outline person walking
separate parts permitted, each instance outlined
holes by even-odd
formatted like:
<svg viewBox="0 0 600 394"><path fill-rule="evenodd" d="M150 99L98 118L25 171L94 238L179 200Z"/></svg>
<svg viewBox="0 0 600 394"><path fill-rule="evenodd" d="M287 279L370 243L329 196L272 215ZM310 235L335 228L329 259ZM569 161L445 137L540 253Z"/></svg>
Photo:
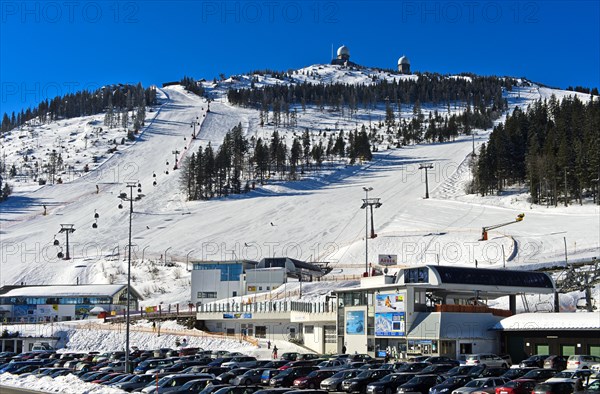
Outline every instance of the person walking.
<svg viewBox="0 0 600 394"><path fill-rule="evenodd" d="M271 343L269 339L267 342L267 348L270 349L271 349Z"/></svg>
<svg viewBox="0 0 600 394"><path fill-rule="evenodd" d="M278 350L275 344L273 347L273 353L272 351L273 357L273 359L277 359L278 357Z"/></svg>
<svg viewBox="0 0 600 394"><path fill-rule="evenodd" d="M152 331L155 332L156 332L156 323L154 320L152 323Z"/></svg>

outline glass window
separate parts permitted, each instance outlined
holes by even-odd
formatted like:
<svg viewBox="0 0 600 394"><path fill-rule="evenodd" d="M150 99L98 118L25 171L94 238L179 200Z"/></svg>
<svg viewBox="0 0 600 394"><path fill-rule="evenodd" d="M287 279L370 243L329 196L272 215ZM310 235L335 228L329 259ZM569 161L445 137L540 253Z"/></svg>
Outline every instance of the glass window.
<svg viewBox="0 0 600 394"><path fill-rule="evenodd" d="M573 345L561 345L561 354L564 356L568 356L575 355L575 346ZM547 354L547 351L546 353L543 354Z"/></svg>
<svg viewBox="0 0 600 394"><path fill-rule="evenodd" d="M536 354L550 354L549 347L549 345L547 344L536 344Z"/></svg>

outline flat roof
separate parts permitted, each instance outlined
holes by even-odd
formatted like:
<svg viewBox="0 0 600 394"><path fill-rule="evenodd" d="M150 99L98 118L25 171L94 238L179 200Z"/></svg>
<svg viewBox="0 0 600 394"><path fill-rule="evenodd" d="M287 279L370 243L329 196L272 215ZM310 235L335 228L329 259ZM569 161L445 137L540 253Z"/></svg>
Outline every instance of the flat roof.
<svg viewBox="0 0 600 394"><path fill-rule="evenodd" d="M493 329L504 331L531 331L550 330L554 331L569 330L600 330L600 312L554 312L552 313L542 312L536 313L523 313L511 316L504 319L494 325Z"/></svg>
<svg viewBox="0 0 600 394"><path fill-rule="evenodd" d="M122 284L104 285L97 285L89 284L87 285L53 285L25 286L12 289L1 295L2 298L15 297L87 297L102 296L111 297L128 286ZM132 293L138 294L132 287Z"/></svg>

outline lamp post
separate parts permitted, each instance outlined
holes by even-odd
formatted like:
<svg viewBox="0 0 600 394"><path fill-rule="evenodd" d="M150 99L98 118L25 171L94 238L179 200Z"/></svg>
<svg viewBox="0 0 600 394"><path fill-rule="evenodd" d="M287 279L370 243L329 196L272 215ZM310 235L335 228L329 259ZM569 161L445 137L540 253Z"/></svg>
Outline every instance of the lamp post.
<svg viewBox="0 0 600 394"><path fill-rule="evenodd" d="M425 169L425 176L426 190L425 199L428 199L429 197L428 182L428 169L433 169L433 164L429 163L425 164L421 164L419 168L420 169Z"/></svg>
<svg viewBox="0 0 600 394"><path fill-rule="evenodd" d="M63 231L66 235L66 253L64 259L64 260L68 260L70 259L69 248L69 233L73 233L75 231L74 226L73 224L60 224L61 228L58 233L63 233Z"/></svg>
<svg viewBox="0 0 600 394"><path fill-rule="evenodd" d="M360 209L365 209L365 276L368 276L369 271L368 266L368 240L369 236L368 231L368 224L369 222L368 218L370 209L371 215L371 238L376 238L377 235L375 234L374 230L373 207L378 208L382 205L379 198L369 198L368 193L374 189L371 187L362 187L366 194L365 199L363 199L363 203Z"/></svg>
<svg viewBox="0 0 600 394"><path fill-rule="evenodd" d="M120 193L119 198L123 201L127 201L130 203L129 216L128 253L127 287L126 323L126 333L125 356L125 370L129 373L131 372L130 363L130 348L129 344L130 340L130 313L131 291L131 257L132 235L132 225L133 203L134 201L138 201L144 196L141 193L141 185L137 182L127 182L125 187L129 188L129 196L124 192ZM134 199L133 194L133 190L136 186L138 194ZM119 208L122 209L123 205L119 203Z"/></svg>

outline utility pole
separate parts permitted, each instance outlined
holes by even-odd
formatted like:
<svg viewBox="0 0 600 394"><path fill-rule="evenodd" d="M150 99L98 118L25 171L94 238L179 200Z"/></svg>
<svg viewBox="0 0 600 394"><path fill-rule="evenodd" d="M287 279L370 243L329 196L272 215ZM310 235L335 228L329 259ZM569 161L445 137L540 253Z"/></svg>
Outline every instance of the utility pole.
<svg viewBox="0 0 600 394"><path fill-rule="evenodd" d="M425 176L426 190L425 199L428 199L429 197L428 182L428 169L433 169L433 164L429 163L425 164L421 164L419 168L421 171L421 169L425 169Z"/></svg>
<svg viewBox="0 0 600 394"><path fill-rule="evenodd" d="M132 225L133 203L134 201L138 201L144 196L141 192L141 185L137 182L127 182L126 187L129 188L129 196L124 192L120 193L119 198L123 201L130 203L129 216L128 247L128 258L127 281L126 329L125 360L125 367L126 373L131 373L130 354L130 325L131 291L131 258L132 236ZM133 190L136 186L138 194L134 199L133 194ZM123 209L123 205L120 202L119 209Z"/></svg>
<svg viewBox="0 0 600 394"><path fill-rule="evenodd" d="M196 139L196 125L200 126L200 123L197 115L196 119L191 122L191 126L189 127L193 127L193 130L192 139Z"/></svg>
<svg viewBox="0 0 600 394"><path fill-rule="evenodd" d="M63 233L63 231L66 235L66 251L65 255L64 260L68 260L70 259L69 248L69 233L73 233L75 231L74 226L73 224L60 224L61 228L58 233Z"/></svg>
<svg viewBox="0 0 600 394"><path fill-rule="evenodd" d="M173 150L172 153L174 156L175 161L174 168L172 169L177 170L178 168L178 166L177 155L181 152L177 150Z"/></svg>
<svg viewBox="0 0 600 394"><path fill-rule="evenodd" d="M363 187L364 192L365 190L366 196L363 200L363 204L360 209L365 209L365 272L365 276L369 276L368 253L368 240L369 236L368 231L368 214L370 209L371 215L371 238L376 238L377 235L375 234L374 230L373 207L378 208L382 205L379 198L368 198L368 192L373 190L372 186L371 188ZM366 208L370 208L367 210Z"/></svg>

